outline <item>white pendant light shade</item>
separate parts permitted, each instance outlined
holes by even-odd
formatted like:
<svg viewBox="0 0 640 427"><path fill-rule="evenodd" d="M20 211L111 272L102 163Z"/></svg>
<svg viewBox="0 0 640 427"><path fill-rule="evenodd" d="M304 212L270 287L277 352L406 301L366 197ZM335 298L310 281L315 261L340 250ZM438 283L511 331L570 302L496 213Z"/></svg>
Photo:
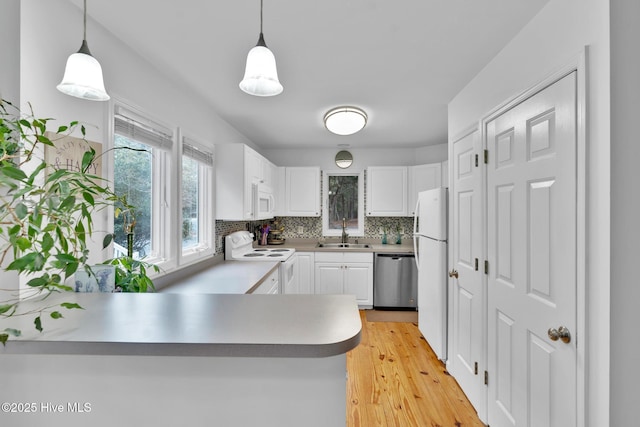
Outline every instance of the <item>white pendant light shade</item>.
<svg viewBox="0 0 640 427"><path fill-rule="evenodd" d="M338 135L351 135L363 129L367 122L367 114L359 108L343 106L335 108L326 113L324 117L324 123L326 128L331 132Z"/></svg>
<svg viewBox="0 0 640 427"><path fill-rule="evenodd" d="M91 54L88 47L86 39L86 21L87 13L86 0L84 0L84 4L83 39L82 44L78 52L70 55L67 61L64 75L61 83L56 87L62 93L82 99L98 101L105 101L111 99L104 87L102 69L99 63Z"/></svg>
<svg viewBox="0 0 640 427"><path fill-rule="evenodd" d="M102 69L98 61L88 53L83 53L83 48L78 52L70 55L67 61L64 75L62 81L57 87L58 90L68 95L83 99L99 101L105 101L111 99L104 87ZM82 45L86 47L86 40Z"/></svg>
<svg viewBox="0 0 640 427"><path fill-rule="evenodd" d="M246 93L251 95L265 97L278 95L283 91L283 87L280 83L278 78L275 57L266 45L263 34L263 0L261 0L260 15L260 30L258 42L256 46L250 50L247 56L244 78L239 84L240 89Z"/></svg>
<svg viewBox="0 0 640 427"><path fill-rule="evenodd" d="M239 86L243 91L251 95L258 96L274 96L279 94L283 91L283 87L280 83L278 78L275 57L271 51L265 45L262 33L261 32L259 41L257 45L248 52L244 77Z"/></svg>

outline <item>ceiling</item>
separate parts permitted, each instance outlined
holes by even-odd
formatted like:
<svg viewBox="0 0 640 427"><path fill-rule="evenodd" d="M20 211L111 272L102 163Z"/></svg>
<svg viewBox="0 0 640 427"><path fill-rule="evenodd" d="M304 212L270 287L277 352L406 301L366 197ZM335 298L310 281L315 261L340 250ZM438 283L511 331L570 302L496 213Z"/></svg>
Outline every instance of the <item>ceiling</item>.
<svg viewBox="0 0 640 427"><path fill-rule="evenodd" d="M243 76L247 52L258 42L260 2L256 0L215 1L207 0L111 0L88 2L88 15L181 85L190 86L195 96L202 96L221 117L261 148L335 147L347 143L351 148L372 147L420 147L447 142L447 104L517 33L549 0L331 0L315 1L265 0L263 29L267 45L275 53L279 77L285 89L281 95L263 98L246 95L237 85ZM338 105L358 105L368 113L369 121L363 132L348 136L333 135L323 127L322 118L326 111Z"/></svg>

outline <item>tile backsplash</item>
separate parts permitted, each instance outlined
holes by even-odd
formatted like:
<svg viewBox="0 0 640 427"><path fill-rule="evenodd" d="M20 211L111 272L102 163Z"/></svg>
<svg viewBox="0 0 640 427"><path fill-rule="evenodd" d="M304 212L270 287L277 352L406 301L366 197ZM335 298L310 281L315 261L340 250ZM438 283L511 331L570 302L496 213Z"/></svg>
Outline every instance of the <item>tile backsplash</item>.
<svg viewBox="0 0 640 427"><path fill-rule="evenodd" d="M365 217L365 232L363 237L369 239L379 239L382 237L379 233L380 228L385 228L390 231L389 239L395 239L397 229L403 230L405 234L401 235L403 240L411 240L413 229L413 217ZM278 217L280 224L284 226L283 238L304 238L317 239L322 237L322 217ZM260 221L225 221L215 220L217 238L216 247L216 253L221 253L223 249L220 238L234 231L247 230L253 231L256 227L270 220ZM298 233L299 226L303 229L303 233Z"/></svg>

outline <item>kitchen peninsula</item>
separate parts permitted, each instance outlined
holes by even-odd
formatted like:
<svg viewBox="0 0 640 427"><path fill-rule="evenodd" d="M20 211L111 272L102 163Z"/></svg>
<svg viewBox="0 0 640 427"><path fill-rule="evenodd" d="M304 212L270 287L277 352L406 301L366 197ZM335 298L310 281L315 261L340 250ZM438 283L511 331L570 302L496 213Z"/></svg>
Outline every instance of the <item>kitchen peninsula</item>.
<svg viewBox="0 0 640 427"><path fill-rule="evenodd" d="M65 293L52 297L56 301L78 302L84 309L65 312L65 319L44 322L45 331L41 334L33 330L32 316L17 318L13 327L21 329L24 335L0 348L0 401L15 404L15 411L0 412L0 425L27 426L48 424L75 426L149 425L300 426L344 425L346 417L346 353L360 342L361 323L354 297L345 295L252 295L169 293L145 294L83 294Z"/></svg>

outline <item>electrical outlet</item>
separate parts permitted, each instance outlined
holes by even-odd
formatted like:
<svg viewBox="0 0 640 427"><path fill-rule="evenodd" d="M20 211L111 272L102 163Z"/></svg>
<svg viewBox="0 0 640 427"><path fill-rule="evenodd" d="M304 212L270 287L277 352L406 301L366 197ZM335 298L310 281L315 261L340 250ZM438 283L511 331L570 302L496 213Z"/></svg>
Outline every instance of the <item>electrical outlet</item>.
<svg viewBox="0 0 640 427"><path fill-rule="evenodd" d="M297 233L299 234L303 234L304 232L304 227L302 226L298 226L297 229Z"/></svg>
<svg viewBox="0 0 640 427"><path fill-rule="evenodd" d="M216 246L221 247L223 246L223 236L218 236L218 245Z"/></svg>

